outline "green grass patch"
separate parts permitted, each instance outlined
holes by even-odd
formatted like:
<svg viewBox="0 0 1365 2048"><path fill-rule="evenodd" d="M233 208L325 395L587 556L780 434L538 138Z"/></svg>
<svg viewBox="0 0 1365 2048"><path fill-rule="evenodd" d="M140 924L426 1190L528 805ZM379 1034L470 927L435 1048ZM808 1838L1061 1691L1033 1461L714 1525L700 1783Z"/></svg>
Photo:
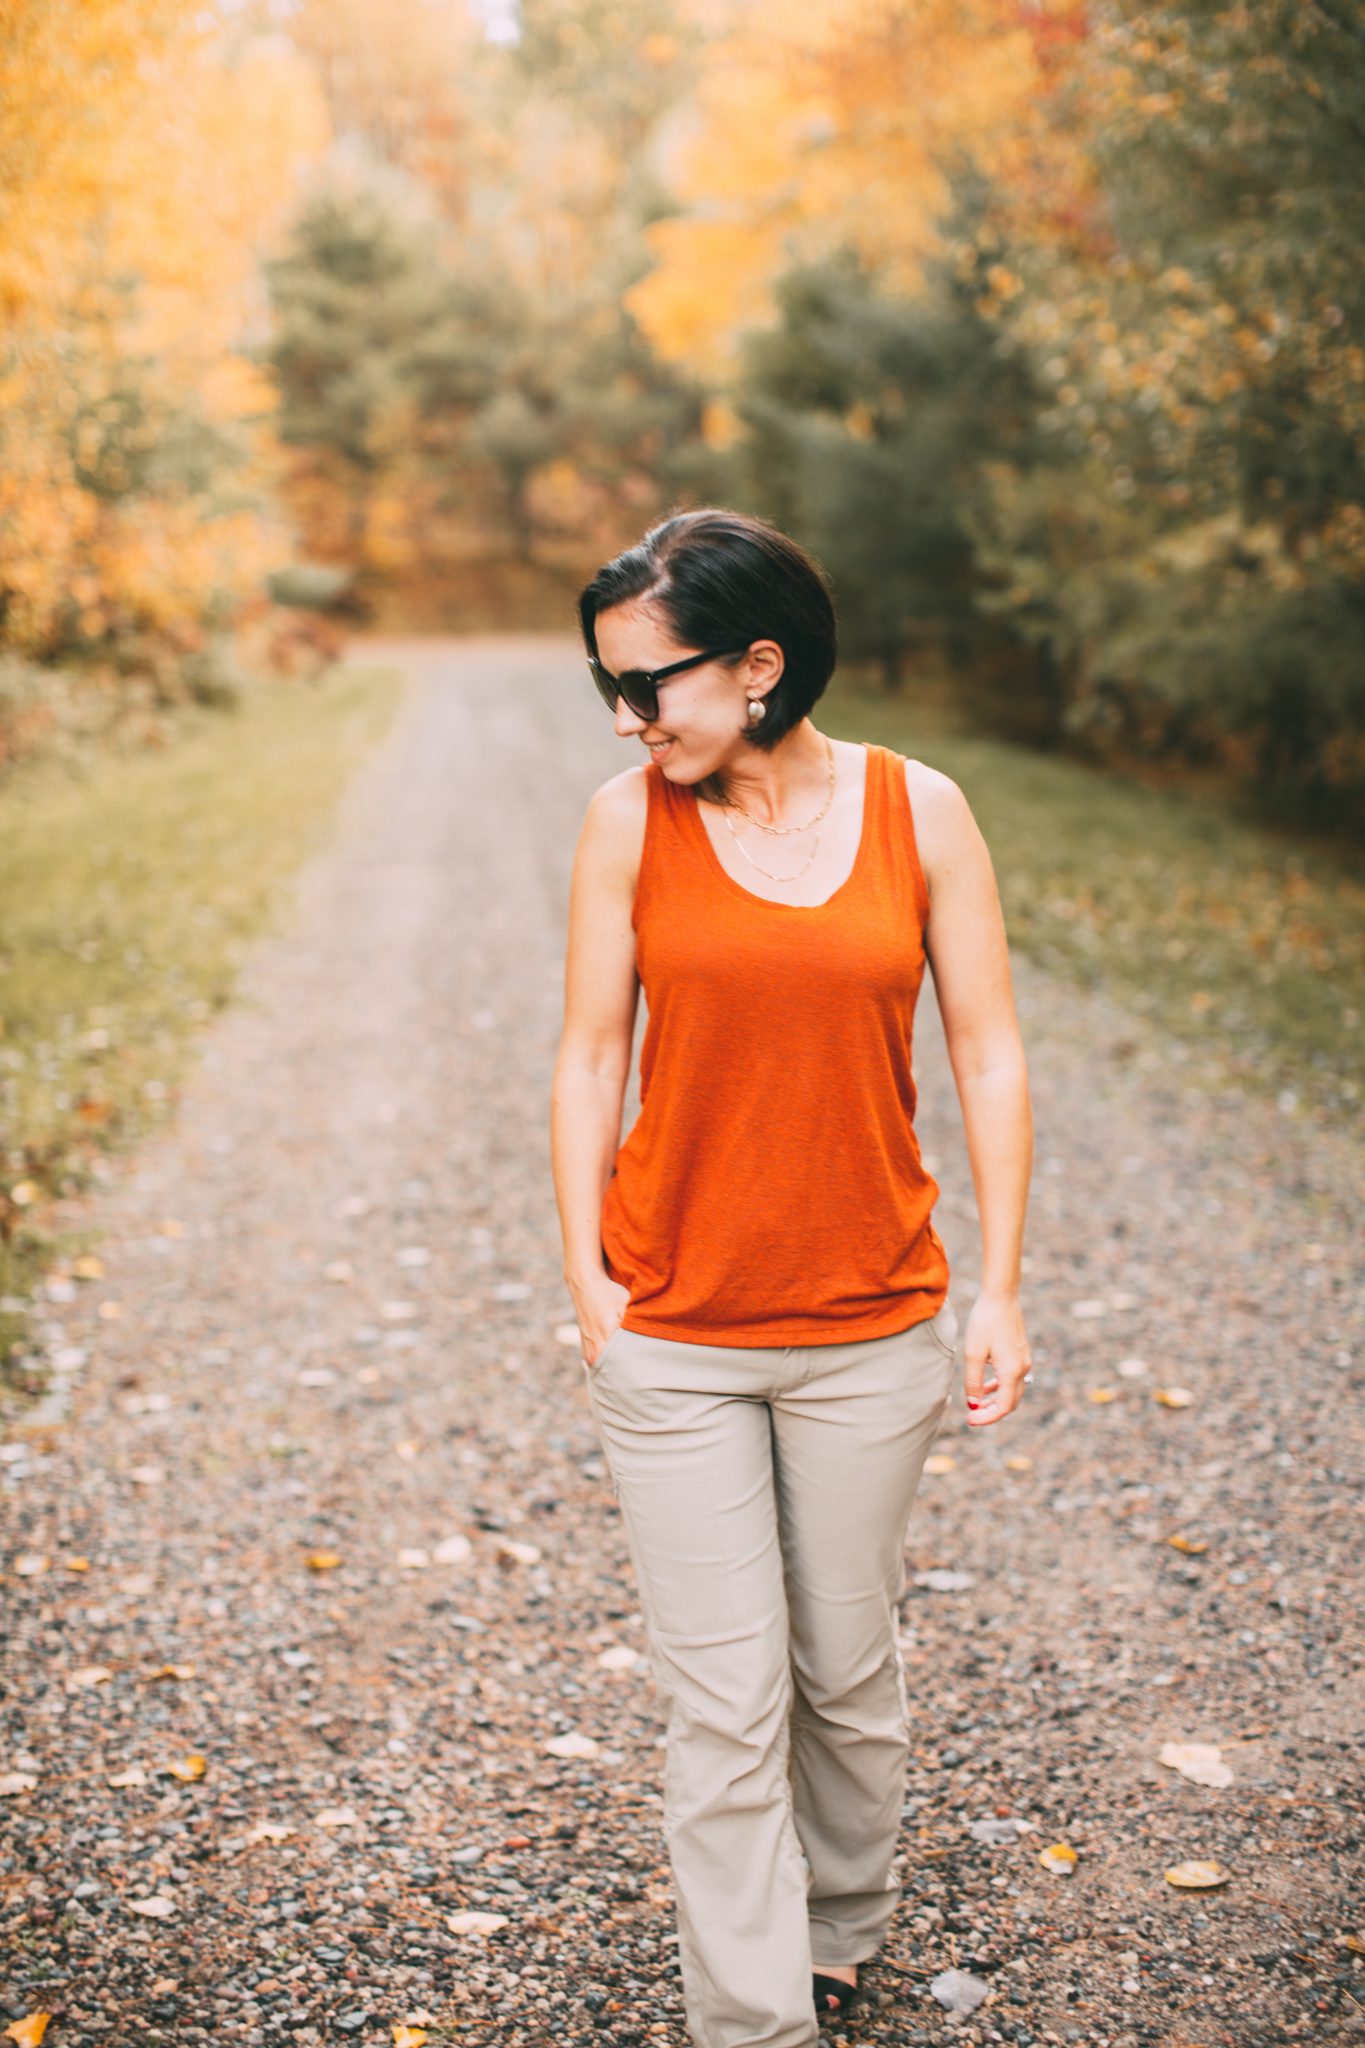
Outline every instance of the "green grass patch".
<svg viewBox="0 0 1365 2048"><path fill-rule="evenodd" d="M1236 816L1201 794L1146 787L1111 773L970 732L941 683L892 696L857 675L839 675L820 711L834 736L878 741L943 770L962 787L991 849L1012 945L1052 971L1105 992L1197 1053L1192 1073L1349 1115L1356 1111L1365 1074L1365 875L1350 849L1315 844Z"/></svg>
<svg viewBox="0 0 1365 2048"><path fill-rule="evenodd" d="M0 1273L0 1374L22 1356L27 1299L44 1271L76 1263L85 1242L49 1216L52 1201L80 1193L98 1172L101 1155L124 1150L167 1117L203 1026L229 1001L244 952L285 902L284 881L327 838L336 799L384 731L402 696L398 671L342 664L317 683L253 682L228 708L184 708L163 748L81 762L34 760L15 770L0 790Z"/></svg>

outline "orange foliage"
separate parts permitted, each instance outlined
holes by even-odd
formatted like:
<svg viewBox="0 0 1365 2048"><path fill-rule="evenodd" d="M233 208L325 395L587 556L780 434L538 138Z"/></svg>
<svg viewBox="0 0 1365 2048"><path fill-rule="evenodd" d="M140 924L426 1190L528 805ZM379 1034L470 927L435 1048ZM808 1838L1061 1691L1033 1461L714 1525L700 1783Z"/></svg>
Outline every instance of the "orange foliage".
<svg viewBox="0 0 1365 2048"><path fill-rule="evenodd" d="M299 173L327 139L321 104L305 64L282 39L243 35L187 0L0 0L0 384L0 590L6 643L38 655L132 627L168 632L197 623L213 600L239 595L257 583L272 542L257 518L242 508L242 486L265 471L270 388L241 349L260 334L266 310L256 268L261 245L278 230ZM206 500L202 484L132 486L164 419L177 416L229 431L246 455L231 509ZM141 412L124 427L118 410L136 384ZM89 473L101 449L104 466L97 486Z"/></svg>
<svg viewBox="0 0 1365 2048"><path fill-rule="evenodd" d="M1057 0L1024 14L1014 0L802 0L750 0L729 10L728 27L710 43L693 117L675 123L669 154L672 180L690 211L653 226L648 237L657 265L628 295L628 303L660 353L723 377L733 366L737 339L770 312L770 285L788 262L852 245L896 289L913 289L925 257L939 246L938 226L950 198L948 173L971 161L1036 215L1083 208L1084 168L1042 112L1079 25L1075 0Z"/></svg>

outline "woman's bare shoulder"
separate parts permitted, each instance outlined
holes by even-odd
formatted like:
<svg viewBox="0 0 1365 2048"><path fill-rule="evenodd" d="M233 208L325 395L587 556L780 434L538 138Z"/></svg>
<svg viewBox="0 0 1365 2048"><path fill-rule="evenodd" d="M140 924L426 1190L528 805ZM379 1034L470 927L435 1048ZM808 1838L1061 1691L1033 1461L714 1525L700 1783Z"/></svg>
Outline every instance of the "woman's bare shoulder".
<svg viewBox="0 0 1365 2048"><path fill-rule="evenodd" d="M582 832L594 855L613 869L626 872L633 887L642 852L648 805L648 763L638 763L628 766L597 787L587 805Z"/></svg>
<svg viewBox="0 0 1365 2048"><path fill-rule="evenodd" d="M964 792L951 776L923 761L906 756L904 764L906 784L921 864L928 881L976 836L975 820Z"/></svg>

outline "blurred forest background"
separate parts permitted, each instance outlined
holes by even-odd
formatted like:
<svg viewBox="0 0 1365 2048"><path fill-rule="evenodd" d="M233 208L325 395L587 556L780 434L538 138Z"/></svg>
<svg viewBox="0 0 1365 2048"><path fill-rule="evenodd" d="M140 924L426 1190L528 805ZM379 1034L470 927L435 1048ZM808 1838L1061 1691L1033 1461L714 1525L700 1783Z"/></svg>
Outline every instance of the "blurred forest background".
<svg viewBox="0 0 1365 2048"><path fill-rule="evenodd" d="M1224 1086L1273 1092L1283 1112L1359 1116L1364 902L1356 827L1365 810L1365 0L352 0L0 0L0 1373L37 1294L58 1303L101 1269L62 1207L168 1109L198 1026L231 998L236 964L398 701L401 676L336 656L380 634L571 628L583 578L671 508L718 501L770 516L813 548L834 581L843 656L822 722L932 759L965 786L996 857L1012 942L1066 977L1104 985Z"/></svg>
<svg viewBox="0 0 1365 2048"><path fill-rule="evenodd" d="M720 500L773 516L814 548L836 583L846 653L895 687L933 672L1002 732L1121 766L1199 771L1328 829L1358 815L1365 778L1365 265L1365 14L1357 0L1135 5L1115 0L277 0L9 0L0 14L0 747L11 760L68 722L229 690L243 651L305 666L330 651L327 613L410 629L568 624L581 577L671 506Z"/></svg>

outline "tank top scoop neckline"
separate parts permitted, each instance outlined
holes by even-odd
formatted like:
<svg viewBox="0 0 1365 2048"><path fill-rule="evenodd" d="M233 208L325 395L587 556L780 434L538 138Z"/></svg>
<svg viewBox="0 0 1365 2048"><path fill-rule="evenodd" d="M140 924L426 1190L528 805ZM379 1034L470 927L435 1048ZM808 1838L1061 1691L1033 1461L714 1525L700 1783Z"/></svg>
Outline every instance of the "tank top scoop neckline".
<svg viewBox="0 0 1365 2048"><path fill-rule="evenodd" d="M688 786L671 785L682 795L684 815L690 818L719 877L745 898L783 913L795 911L816 912L831 908L842 894L858 882L864 863L864 853L877 828L873 813L880 805L882 756L885 751L868 743L863 743L866 755L861 823L852 868L830 895L817 905L792 903L764 896L742 883L724 866L707 830L695 791ZM664 772L650 763L646 767L662 777Z"/></svg>
<svg viewBox="0 0 1365 2048"><path fill-rule="evenodd" d="M939 1189L923 1165L914 1128L913 1019L925 968L924 933L929 906L905 779L905 756L868 741L861 831L851 870L819 904L792 904L759 895L729 874L709 836L694 791L647 762L647 818L632 912L637 970L648 1011L640 1058L640 1112L617 1152L602 1202L601 1241L606 1271L630 1291L622 1330L689 1343L754 1347L840 1343L890 1335L936 1315L948 1295L948 1261L930 1217Z"/></svg>

